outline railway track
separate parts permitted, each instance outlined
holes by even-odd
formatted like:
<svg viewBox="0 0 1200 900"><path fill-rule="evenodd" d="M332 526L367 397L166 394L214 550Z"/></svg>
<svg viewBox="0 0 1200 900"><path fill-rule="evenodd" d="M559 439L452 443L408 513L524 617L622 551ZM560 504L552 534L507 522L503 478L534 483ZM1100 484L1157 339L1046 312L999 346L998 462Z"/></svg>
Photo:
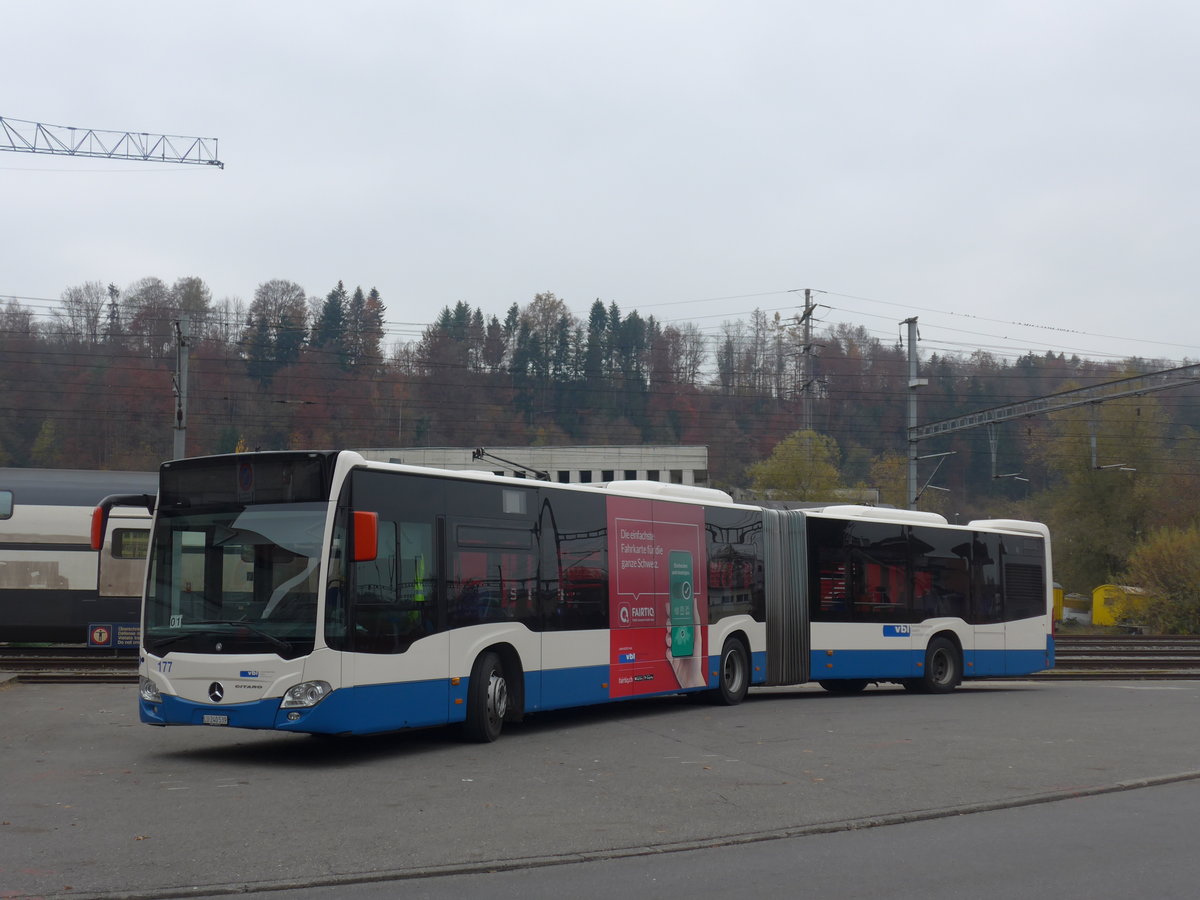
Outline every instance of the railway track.
<svg viewBox="0 0 1200 900"><path fill-rule="evenodd" d="M133 650L114 651L83 647L12 647L0 646L0 673L14 674L21 683L137 683L137 652Z"/></svg>
<svg viewBox="0 0 1200 900"><path fill-rule="evenodd" d="M1200 636L1090 635L1058 635L1056 639L1056 667L1029 677L1041 680L1124 679L1200 679ZM137 683L137 652L132 650L99 650L83 647L57 647L35 648L0 646L0 673L14 674L21 683Z"/></svg>
<svg viewBox="0 0 1200 900"><path fill-rule="evenodd" d="M1083 679L1126 678L1149 679L1200 679L1200 635L1060 635L1056 636L1056 668L1035 677L1051 679Z"/></svg>

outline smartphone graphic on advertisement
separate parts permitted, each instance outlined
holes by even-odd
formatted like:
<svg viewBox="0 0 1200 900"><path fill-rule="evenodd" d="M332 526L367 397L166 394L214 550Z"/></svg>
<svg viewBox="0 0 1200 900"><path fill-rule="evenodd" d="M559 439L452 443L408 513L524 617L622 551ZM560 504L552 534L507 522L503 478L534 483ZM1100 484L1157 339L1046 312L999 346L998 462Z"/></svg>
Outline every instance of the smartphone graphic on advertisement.
<svg viewBox="0 0 1200 900"><path fill-rule="evenodd" d="M673 657L684 657L693 655L695 648L693 560L691 552L672 550L669 554L668 564L669 572L669 601L671 632L671 652Z"/></svg>

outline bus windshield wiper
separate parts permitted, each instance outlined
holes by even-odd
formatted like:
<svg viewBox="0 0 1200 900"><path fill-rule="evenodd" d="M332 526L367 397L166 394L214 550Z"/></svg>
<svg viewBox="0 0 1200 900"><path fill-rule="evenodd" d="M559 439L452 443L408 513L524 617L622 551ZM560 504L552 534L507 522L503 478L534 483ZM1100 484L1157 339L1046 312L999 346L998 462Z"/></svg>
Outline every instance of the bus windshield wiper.
<svg viewBox="0 0 1200 900"><path fill-rule="evenodd" d="M188 623L189 626L196 625L221 625L233 628L241 628L266 641L275 649L288 653L292 653L293 645L289 642L277 637L264 630L254 627L241 620L202 620L195 622ZM178 634L156 639L148 638L148 643L152 642L155 650L159 650L187 639L203 636L206 632L198 631L186 631Z"/></svg>
<svg viewBox="0 0 1200 900"><path fill-rule="evenodd" d="M196 637L196 632L184 632L179 634L158 638L154 638L148 635L145 640L147 648L157 653L167 647L188 638Z"/></svg>
<svg viewBox="0 0 1200 900"><path fill-rule="evenodd" d="M203 625L222 625L244 629L252 634L265 640L275 648L287 652L291 652L293 648L292 644L264 630L248 624L244 618L237 620L202 620L188 624Z"/></svg>

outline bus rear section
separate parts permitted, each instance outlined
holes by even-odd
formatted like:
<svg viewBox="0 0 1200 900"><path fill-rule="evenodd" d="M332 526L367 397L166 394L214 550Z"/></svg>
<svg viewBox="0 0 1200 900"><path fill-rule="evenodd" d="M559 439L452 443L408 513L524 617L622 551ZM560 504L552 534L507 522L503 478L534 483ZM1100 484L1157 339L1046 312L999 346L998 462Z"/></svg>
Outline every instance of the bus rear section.
<svg viewBox="0 0 1200 900"><path fill-rule="evenodd" d="M859 508L831 508L807 516L808 581L812 630L812 677L832 691L855 691L872 682L893 682L918 691L945 692L967 678L1023 675L1053 667L1052 588L1049 536L1043 524L1010 520L983 520L956 527L931 514Z"/></svg>

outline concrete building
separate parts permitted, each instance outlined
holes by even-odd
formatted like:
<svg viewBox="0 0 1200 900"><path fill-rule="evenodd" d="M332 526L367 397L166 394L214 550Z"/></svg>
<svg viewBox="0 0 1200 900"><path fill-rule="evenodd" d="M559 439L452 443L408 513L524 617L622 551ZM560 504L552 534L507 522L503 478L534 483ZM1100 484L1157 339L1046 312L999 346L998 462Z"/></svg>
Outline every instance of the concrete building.
<svg viewBox="0 0 1200 900"><path fill-rule="evenodd" d="M551 481L562 483L588 483L621 480L643 480L709 487L707 446L639 446L570 446L486 447L486 455L475 459L475 448L447 448L425 447L370 449L358 450L366 459L455 470L491 471L497 474L519 477L536 478L534 470L547 473Z"/></svg>

